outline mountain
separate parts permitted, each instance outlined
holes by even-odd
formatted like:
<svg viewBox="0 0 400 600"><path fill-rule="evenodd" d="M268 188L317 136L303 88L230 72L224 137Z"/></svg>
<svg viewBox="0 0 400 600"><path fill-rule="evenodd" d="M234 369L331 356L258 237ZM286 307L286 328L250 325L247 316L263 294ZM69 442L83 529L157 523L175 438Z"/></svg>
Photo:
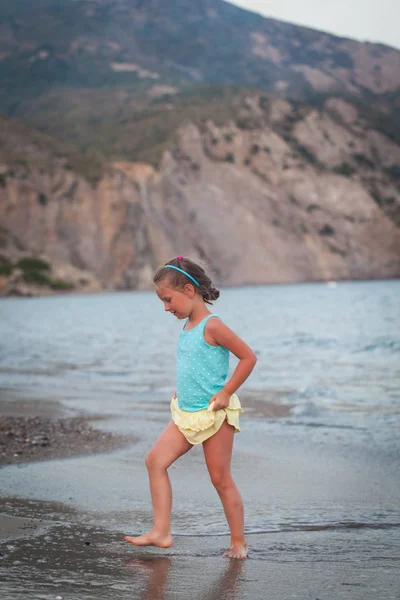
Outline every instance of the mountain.
<svg viewBox="0 0 400 600"><path fill-rule="evenodd" d="M9 235L24 242L24 257L10 256L0 246L0 259L7 273L28 256L53 264L67 264L93 275L93 285L122 289L148 287L153 269L172 255L185 253L206 258L220 283L231 284L400 276L400 51L378 44L365 44L266 18L218 0L15 0L11 3L0 0L0 181L0 218Z"/></svg>
<svg viewBox="0 0 400 600"><path fill-rule="evenodd" d="M86 166L82 173L94 182L103 172L105 159L146 160L157 166L164 150L168 147L171 130L181 124L174 111L174 122L159 122L156 105L159 99L168 95L174 108L174 95L183 92L202 97L202 112L211 111L216 86L228 86L228 94L240 87L251 87L321 107L328 96L337 95L348 98L380 131L400 143L400 51L378 44L365 44L266 18L218 0L34 0L15 0L11 2L0 0L0 113L21 118L42 132L69 146L71 156L78 151ZM182 117L191 119L193 112L186 103Z"/></svg>
<svg viewBox="0 0 400 600"><path fill-rule="evenodd" d="M33 3L29 0L2 0L0 7L1 28L0 33L0 78L14 90L34 93L51 85L66 85L102 87L106 85L166 83L180 85L198 83L237 84L304 97L313 93L346 93L362 98L377 96L389 105L395 101L400 85L400 51L380 44L362 43L263 17L219 0L37 0Z"/></svg>

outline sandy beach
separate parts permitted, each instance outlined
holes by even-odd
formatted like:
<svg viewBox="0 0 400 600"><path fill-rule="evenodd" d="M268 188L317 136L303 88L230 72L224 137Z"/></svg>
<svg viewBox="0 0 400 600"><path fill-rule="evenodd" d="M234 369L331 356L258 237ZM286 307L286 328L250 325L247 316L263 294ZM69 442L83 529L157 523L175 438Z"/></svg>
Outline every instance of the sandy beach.
<svg viewBox="0 0 400 600"><path fill-rule="evenodd" d="M114 434L91 427L87 417L69 417L61 416L65 411L56 403L24 402L0 401L0 465L15 464L22 464L28 462L70 457L109 451L127 445L133 441L133 436L126 436Z"/></svg>
<svg viewBox="0 0 400 600"><path fill-rule="evenodd" d="M236 438L234 473L245 499L250 556L244 565L223 558L222 553L229 541L221 508L206 473L201 450L197 447L170 469L175 496L174 522L175 542L171 549L135 548L123 542L123 534L143 532L151 523L151 509L143 458L152 438L142 427L140 438L126 446L126 432L134 423L126 423L120 439L115 434L99 431L99 439L110 438L125 445L117 451L57 460L56 432L48 451L55 447L55 459L37 462L28 453L23 464L4 466L1 471L1 503L0 507L1 555L0 569L2 598L9 600L22 597L28 589L30 598L116 598L165 600L183 597L190 599L274 598L358 598L399 598L399 522L374 523L373 514L398 507L399 478L395 466L384 456L371 458L358 443L349 459L349 445L335 433L327 440L316 432L283 440L276 427L279 418L271 417L271 428L250 410L242 432ZM279 526L267 528L268 516L280 511ZM270 405L267 413L285 414L284 407ZM200 533L196 523L202 520L201 512L209 516ZM98 441L93 437L84 441L98 451ZM104 420L101 425L116 428L118 422Z"/></svg>

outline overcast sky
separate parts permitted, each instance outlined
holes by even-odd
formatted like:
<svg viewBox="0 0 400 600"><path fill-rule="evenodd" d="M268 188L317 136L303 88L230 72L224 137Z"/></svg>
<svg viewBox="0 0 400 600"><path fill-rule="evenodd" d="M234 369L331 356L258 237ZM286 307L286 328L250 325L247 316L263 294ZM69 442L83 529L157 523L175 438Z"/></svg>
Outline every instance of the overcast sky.
<svg viewBox="0 0 400 600"><path fill-rule="evenodd" d="M269 17L275 18L335 34L363 41L381 42L400 49L400 0L394 0L241 0L228 0L229 2Z"/></svg>

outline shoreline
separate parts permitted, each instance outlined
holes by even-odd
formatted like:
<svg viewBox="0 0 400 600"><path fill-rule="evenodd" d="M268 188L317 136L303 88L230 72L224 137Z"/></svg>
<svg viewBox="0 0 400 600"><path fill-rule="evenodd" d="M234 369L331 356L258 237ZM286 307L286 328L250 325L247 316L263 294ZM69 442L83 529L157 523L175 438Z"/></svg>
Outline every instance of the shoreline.
<svg viewBox="0 0 400 600"><path fill-rule="evenodd" d="M91 425L105 419L103 415L84 415L70 412L61 402L2 396L0 400L0 469L6 466L100 454L121 449L137 441L137 437L131 434L113 433ZM250 395L244 401L248 418L265 418L269 420L281 419L290 416L292 405L283 405L279 403L279 395L272 401L260 401Z"/></svg>
<svg viewBox="0 0 400 600"><path fill-rule="evenodd" d="M319 284L323 285L336 284L334 285L353 283L396 282L400 282L400 276L398 277L351 278L337 278L313 279L294 281L268 281L261 283L256 282L252 283L232 284L225 284L218 283L219 289L234 289L268 287L307 285ZM154 292L153 287L150 286L146 288L132 288L128 289L106 288L91 290L80 289L60 291L62 290L47 290L42 293L34 293L38 290L30 290L32 293L22 294L4 294L0 293L0 300L17 299L48 298L60 298L68 296L87 296L110 295L137 293L145 293ZM44 291L40 288L39 291Z"/></svg>

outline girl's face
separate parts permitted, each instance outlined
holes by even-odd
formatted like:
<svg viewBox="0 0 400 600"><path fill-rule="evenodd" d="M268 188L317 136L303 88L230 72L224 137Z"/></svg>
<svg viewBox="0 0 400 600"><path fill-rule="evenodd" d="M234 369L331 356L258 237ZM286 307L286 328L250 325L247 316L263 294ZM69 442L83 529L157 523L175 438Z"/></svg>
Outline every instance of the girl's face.
<svg viewBox="0 0 400 600"><path fill-rule="evenodd" d="M179 319L185 319L189 317L192 311L193 301L195 294L193 286L189 284L182 289L175 289L168 286L168 282L161 281L155 288L157 295L164 304L165 311L170 312Z"/></svg>

